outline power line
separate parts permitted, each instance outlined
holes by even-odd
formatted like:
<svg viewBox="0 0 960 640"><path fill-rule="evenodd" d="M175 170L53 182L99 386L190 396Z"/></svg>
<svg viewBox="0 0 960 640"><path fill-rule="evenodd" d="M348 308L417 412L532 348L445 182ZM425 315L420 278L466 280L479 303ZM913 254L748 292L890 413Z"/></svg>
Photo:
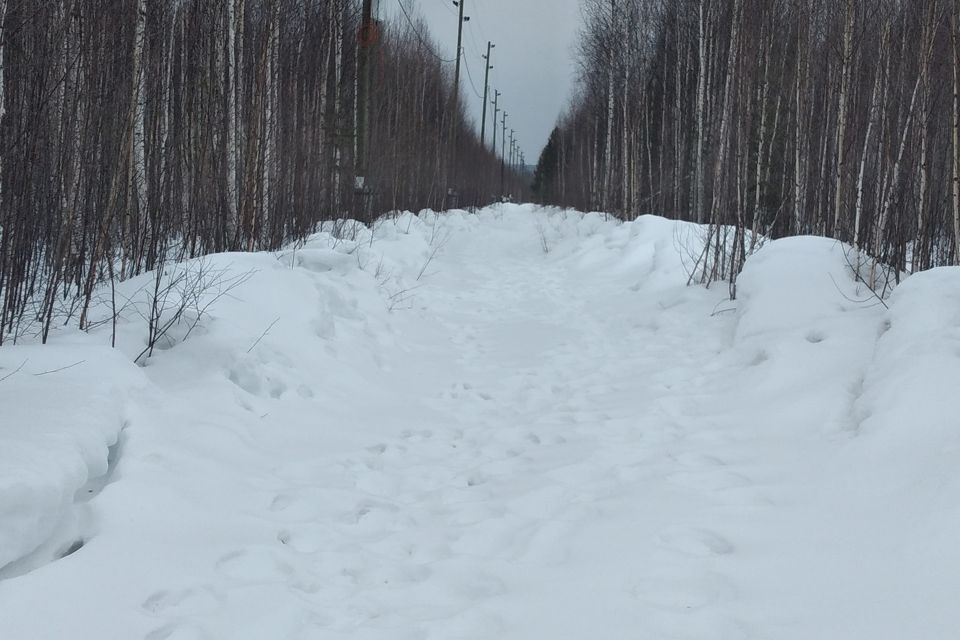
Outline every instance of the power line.
<svg viewBox="0 0 960 640"><path fill-rule="evenodd" d="M417 37L422 46L426 49L428 53L441 62L446 63L452 63L456 60L442 58L433 51L432 45L426 42L419 31L414 24L406 8L401 0L397 0L398 4L410 27Z"/></svg>
<svg viewBox="0 0 960 640"><path fill-rule="evenodd" d="M473 5L473 10L475 15L482 21L480 14L481 13L479 9L481 4L482 4L481 0L474 0Z"/></svg>
<svg viewBox="0 0 960 640"><path fill-rule="evenodd" d="M467 23L467 31L474 48L474 53L478 56L482 56L482 51L477 41L473 26L472 27L472 21Z"/></svg>
<svg viewBox="0 0 960 640"><path fill-rule="evenodd" d="M463 61L464 59L465 66L467 73L468 78L472 89L478 99L483 100L483 97L481 96L474 83L468 62L467 61L467 56L464 56Z"/></svg>
<svg viewBox="0 0 960 640"><path fill-rule="evenodd" d="M452 15L456 16L457 12L450 7L452 6L449 5L447 0L439 0L439 1L446 11Z"/></svg>

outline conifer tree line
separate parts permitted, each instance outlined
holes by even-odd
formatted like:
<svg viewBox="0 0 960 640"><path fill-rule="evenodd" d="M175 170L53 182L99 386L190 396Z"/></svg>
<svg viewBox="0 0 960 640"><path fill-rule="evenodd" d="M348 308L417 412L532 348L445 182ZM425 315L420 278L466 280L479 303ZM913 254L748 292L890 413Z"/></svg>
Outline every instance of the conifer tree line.
<svg viewBox="0 0 960 640"><path fill-rule="evenodd" d="M374 186L371 196L359 203L354 178L356 142L360 0L0 0L0 344L25 322L41 325L45 332L58 314L83 325L94 289L108 278L124 279L173 261L218 251L272 249L311 233L320 221L343 217L366 220L393 209L443 208L449 188L458 191L460 206L485 204L500 194L500 162L490 150L483 149L452 92L452 66L443 61L411 7L408 20L377 23L372 51L368 183ZM520 178L508 171L507 182L516 186Z"/></svg>
<svg viewBox="0 0 960 640"><path fill-rule="evenodd" d="M576 93L542 153L535 178L535 193L544 202L612 212L629 219L646 212L710 224L710 243L697 263L703 280L735 277L756 235L816 234L837 238L904 272L960 262L960 219L958 115L960 84L960 4L952 0L583 0L583 26L577 52L580 74Z"/></svg>

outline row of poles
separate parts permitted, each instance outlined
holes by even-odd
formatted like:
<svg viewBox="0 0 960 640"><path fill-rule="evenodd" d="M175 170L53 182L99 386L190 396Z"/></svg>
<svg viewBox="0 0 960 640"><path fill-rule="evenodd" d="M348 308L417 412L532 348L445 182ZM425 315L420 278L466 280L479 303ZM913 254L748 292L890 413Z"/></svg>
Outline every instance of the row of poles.
<svg viewBox="0 0 960 640"><path fill-rule="evenodd" d="M494 90L493 99L489 101L490 95L490 71L494 68L492 64L492 52L496 46L492 41L488 41L486 55L481 56L485 60L484 88L482 101L481 146L486 146L487 115L489 107L493 105L493 120L492 153L497 156L497 117L502 112L501 126L502 132L500 154L500 198L505 196L505 175L507 166L513 171L526 166L524 154L521 150L515 130L511 128L509 138L510 142L509 153L506 146L507 138L507 120L510 114L500 108L499 100L502 94L499 90ZM454 118L459 118L460 71L463 48L463 26L471 18L465 15L466 0L452 0L453 5L458 8L458 30L456 60L452 101ZM456 184L456 133L459 123L454 121L453 148L454 152L451 159L451 170L452 182ZM456 197L455 190L449 191Z"/></svg>
<svg viewBox="0 0 960 640"><path fill-rule="evenodd" d="M370 110L369 99L372 77L371 70L372 50L378 43L378 24L374 16L378 14L379 0L363 0L359 40L357 68L358 76L356 150L355 159L356 191L364 203L365 208L369 206L372 187L366 179L367 167ZM507 146L507 121L510 115L500 107L501 91L495 90L490 101L490 72L493 68L492 55L495 44L488 40L486 55L482 56L485 62L482 120L480 137L482 146L486 145L487 116L489 108L493 107L492 153L498 156L497 117L501 117L500 125L501 133L499 154L500 158L500 195L502 199L505 194L505 180L507 167L513 172L526 166L525 155L521 149L514 129L509 129L509 150ZM464 14L467 0L451 0L458 9L458 28L457 49L453 91L451 98L453 118L459 118L460 76L463 47L463 26L470 18ZM453 152L451 156L450 184L457 185L457 165L456 161L458 121L453 122L451 142ZM448 206L457 207L458 195L454 186L448 189Z"/></svg>
<svg viewBox="0 0 960 640"><path fill-rule="evenodd" d="M490 94L489 73L494 68L491 61L492 51L496 45L488 41L486 55L481 56L485 61L485 74L481 131L481 145L486 145L486 124L488 108L493 105L493 121L492 152L497 155L497 117L500 113L499 99L502 94L498 89L493 92L493 100L489 100ZM509 115L504 109L501 123L503 132L501 142L501 194L503 189L505 161L509 161L511 168L525 167L525 156L519 145L519 140L515 137L515 129L510 129L510 147L508 156L506 146L506 122Z"/></svg>

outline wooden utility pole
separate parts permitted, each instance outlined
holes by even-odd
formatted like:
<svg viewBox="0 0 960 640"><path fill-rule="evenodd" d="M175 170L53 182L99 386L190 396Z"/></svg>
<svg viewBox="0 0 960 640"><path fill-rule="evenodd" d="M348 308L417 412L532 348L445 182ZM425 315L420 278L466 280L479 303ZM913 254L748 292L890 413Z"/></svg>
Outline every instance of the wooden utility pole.
<svg viewBox="0 0 960 640"><path fill-rule="evenodd" d="M514 165L515 138L515 130L511 128L510 135L510 150L509 163L512 171L513 171Z"/></svg>
<svg viewBox="0 0 960 640"><path fill-rule="evenodd" d="M484 90L482 106L483 107L481 133L481 147L485 146L485 134L488 104L487 104L489 92L489 73L493 68L490 62L491 50L496 47L492 42L488 41L487 54L483 56L486 62L485 66L486 68L485 75ZM494 126L494 132L496 127Z"/></svg>
<svg viewBox="0 0 960 640"><path fill-rule="evenodd" d="M372 77L371 69L372 51L380 39L378 26L373 17L373 8L374 0L363 0L361 23L358 35L357 67L358 81L357 88L356 123L356 151L354 160L355 172L355 191L361 197L366 209L366 196L370 194L369 186L366 182L369 134L371 81Z"/></svg>
<svg viewBox="0 0 960 640"><path fill-rule="evenodd" d="M492 150L495 156L496 155L497 149L497 119L499 112L498 99L501 94L498 90L494 92L494 99L492 102L494 106L493 125L493 135Z"/></svg>
<svg viewBox="0 0 960 640"><path fill-rule="evenodd" d="M505 172L506 148L506 122L508 115L508 113L504 111L502 119L502 129L501 152L501 160L500 193L502 199L504 194Z"/></svg>
<svg viewBox="0 0 960 640"><path fill-rule="evenodd" d="M461 61L463 24L467 19L464 15L466 0L453 0L453 4L459 7L457 48L456 55L455 76L454 80L453 97L454 106L458 106L459 98L460 75Z"/></svg>
<svg viewBox="0 0 960 640"><path fill-rule="evenodd" d="M459 118L460 71L461 65L462 43L463 23L470 19L464 15L466 0L453 0L453 4L459 8L458 23L458 32L456 58L453 92L451 98L451 126L450 171L450 181L448 187L448 194L454 202L450 203L453 207L457 207L457 196L456 191L457 171L458 130L460 125Z"/></svg>

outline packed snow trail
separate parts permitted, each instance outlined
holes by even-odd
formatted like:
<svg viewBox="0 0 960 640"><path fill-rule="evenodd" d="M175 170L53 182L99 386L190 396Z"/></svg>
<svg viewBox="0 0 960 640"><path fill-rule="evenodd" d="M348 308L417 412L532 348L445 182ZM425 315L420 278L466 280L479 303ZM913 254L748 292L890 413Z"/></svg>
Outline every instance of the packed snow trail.
<svg viewBox="0 0 960 640"><path fill-rule="evenodd" d="M854 302L856 284L845 281L836 246L814 239L773 243L744 275L742 306L728 302L721 291L685 286L684 248L698 237L696 228L650 217L622 226L595 216L504 206L479 215L385 221L371 244L362 237L344 253L308 247L286 256L230 256L234 268L258 268L256 278L198 335L157 355L130 394L121 457L80 532L85 544L67 557L0 573L0 636L15 640L78 638L211 639L753 639L762 640L950 638L960 624L954 601L960 557L950 540L957 527L957 436L943 430L935 443L916 443L874 416L888 380L873 367L891 318L879 305ZM946 358L940 376L956 381L957 363ZM935 349L960 362L960 344ZM374 281L395 311L383 314ZM257 343L253 342L277 315L283 319ZM889 333L915 322L906 312Z"/></svg>

